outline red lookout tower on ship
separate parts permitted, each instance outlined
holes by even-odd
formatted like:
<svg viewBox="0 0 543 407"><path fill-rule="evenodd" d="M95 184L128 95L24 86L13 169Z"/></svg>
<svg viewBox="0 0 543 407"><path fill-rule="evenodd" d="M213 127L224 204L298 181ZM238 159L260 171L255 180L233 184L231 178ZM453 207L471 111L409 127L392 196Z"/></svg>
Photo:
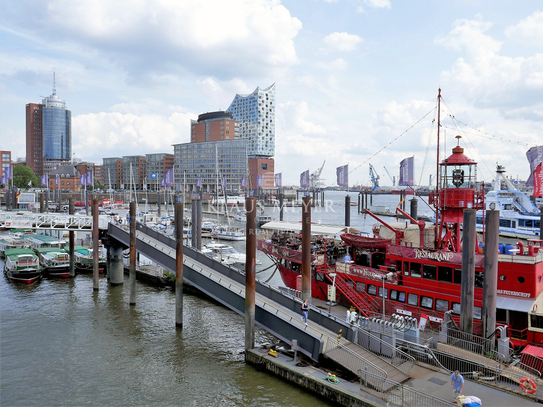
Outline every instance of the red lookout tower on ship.
<svg viewBox="0 0 543 407"><path fill-rule="evenodd" d="M461 239L460 226L463 220L463 209L482 209L484 205L484 194L478 192L476 188L477 163L464 154L464 149L459 145L461 136L456 136L458 141L456 147L452 149L452 154L438 165L438 170L437 190L429 195L429 203L437 209L437 221L436 248L457 252L461 252Z"/></svg>

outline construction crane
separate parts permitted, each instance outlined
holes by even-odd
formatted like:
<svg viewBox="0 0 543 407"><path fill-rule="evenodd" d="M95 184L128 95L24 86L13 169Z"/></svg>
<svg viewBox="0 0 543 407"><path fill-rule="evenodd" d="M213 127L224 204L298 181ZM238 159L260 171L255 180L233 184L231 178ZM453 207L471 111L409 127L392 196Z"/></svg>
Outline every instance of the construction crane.
<svg viewBox="0 0 543 407"><path fill-rule="evenodd" d="M369 165L369 174L371 179L372 185L373 183L372 189L373 191L377 191L380 189L379 186L379 180L380 178L373 166L370 163Z"/></svg>
<svg viewBox="0 0 543 407"><path fill-rule="evenodd" d="M383 166L383 167L390 178L392 182L392 186L395 186L395 177L392 177L389 172L386 168L386 166Z"/></svg>
<svg viewBox="0 0 543 407"><path fill-rule="evenodd" d="M320 178L323 168L325 164L326 160L325 159L321 167L314 172L310 174L310 187L313 191L314 190L325 187L324 186L324 179Z"/></svg>

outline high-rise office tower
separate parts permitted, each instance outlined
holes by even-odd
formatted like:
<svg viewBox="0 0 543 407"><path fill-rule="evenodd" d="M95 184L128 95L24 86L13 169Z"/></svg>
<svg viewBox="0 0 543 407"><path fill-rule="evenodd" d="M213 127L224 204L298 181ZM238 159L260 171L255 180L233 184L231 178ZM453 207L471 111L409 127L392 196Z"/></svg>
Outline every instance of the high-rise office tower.
<svg viewBox="0 0 543 407"><path fill-rule="evenodd" d="M66 109L65 101L60 99L56 93L56 88L54 83L52 95L42 100L42 104L38 104L30 103L26 105L26 157L27 165L33 169L34 173L38 176L45 174L53 174L59 165L71 161L71 152L72 148L71 133L71 111Z"/></svg>

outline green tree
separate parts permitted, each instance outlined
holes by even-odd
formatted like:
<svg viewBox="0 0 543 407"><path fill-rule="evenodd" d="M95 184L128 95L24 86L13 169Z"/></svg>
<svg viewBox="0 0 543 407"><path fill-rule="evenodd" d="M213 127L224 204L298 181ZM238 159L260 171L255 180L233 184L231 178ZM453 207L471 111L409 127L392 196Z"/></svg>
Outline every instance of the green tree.
<svg viewBox="0 0 543 407"><path fill-rule="evenodd" d="M13 185L20 188L40 187L40 182L30 167L20 164L13 167ZM31 182L31 186L29 186L29 182Z"/></svg>

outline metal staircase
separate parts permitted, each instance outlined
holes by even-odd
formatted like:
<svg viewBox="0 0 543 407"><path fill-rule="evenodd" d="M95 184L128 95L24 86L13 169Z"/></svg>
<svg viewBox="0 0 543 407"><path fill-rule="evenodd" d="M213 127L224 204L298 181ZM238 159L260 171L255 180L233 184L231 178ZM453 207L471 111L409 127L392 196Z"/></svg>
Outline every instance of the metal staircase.
<svg viewBox="0 0 543 407"><path fill-rule="evenodd" d="M353 289L347 282L347 280L351 281L354 286L354 281L336 272L335 277L335 286L353 305L360 313L363 317L368 317L374 314L377 310L372 300L373 298L368 296L366 293L361 293ZM331 282L329 283L334 283L334 278L327 273L323 275Z"/></svg>

